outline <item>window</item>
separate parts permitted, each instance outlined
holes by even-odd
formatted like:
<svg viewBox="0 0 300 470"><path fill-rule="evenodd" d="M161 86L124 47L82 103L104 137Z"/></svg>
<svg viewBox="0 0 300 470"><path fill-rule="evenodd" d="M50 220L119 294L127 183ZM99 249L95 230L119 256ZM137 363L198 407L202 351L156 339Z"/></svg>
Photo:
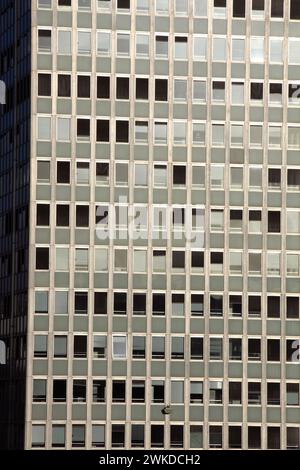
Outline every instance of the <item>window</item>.
<svg viewBox="0 0 300 470"><path fill-rule="evenodd" d="M45 183L50 181L50 163L49 161L45 161L39 160L41 161L37 161L37 181L40 183Z"/></svg>
<svg viewBox="0 0 300 470"><path fill-rule="evenodd" d="M281 185L281 170L279 169L270 168L268 171L268 181L269 187L271 187L273 189L280 189Z"/></svg>
<svg viewBox="0 0 300 470"><path fill-rule="evenodd" d="M102 120L97 120L97 142L109 142L110 137L109 128L109 120L104 120L100 119Z"/></svg>
<svg viewBox="0 0 300 470"><path fill-rule="evenodd" d="M51 30L38 30L38 51L44 53L51 52Z"/></svg>
<svg viewBox="0 0 300 470"><path fill-rule="evenodd" d="M76 227L89 227L89 206L77 205L76 208Z"/></svg>
<svg viewBox="0 0 300 470"><path fill-rule="evenodd" d="M130 0L117 0L117 8L121 10L129 10L130 8Z"/></svg>
<svg viewBox="0 0 300 470"><path fill-rule="evenodd" d="M266 0L252 0L252 18L257 20L258 19L264 19L264 1Z"/></svg>
<svg viewBox="0 0 300 470"><path fill-rule="evenodd" d="M135 186L147 186L148 180L148 165L144 164L136 164L135 167Z"/></svg>
<svg viewBox="0 0 300 470"><path fill-rule="evenodd" d="M47 384L47 380L45 379L34 379L33 382L33 402L46 402Z"/></svg>
<svg viewBox="0 0 300 470"><path fill-rule="evenodd" d="M172 294L172 316L184 316L184 294Z"/></svg>
<svg viewBox="0 0 300 470"><path fill-rule="evenodd" d="M194 316L203 316L204 312L204 298L203 294L191 294L191 315Z"/></svg>
<svg viewBox="0 0 300 470"><path fill-rule="evenodd" d="M299 363L299 340L295 339L289 339L287 340L286 341L286 361L289 362Z"/></svg>
<svg viewBox="0 0 300 470"><path fill-rule="evenodd" d="M146 78L136 78L136 99L144 100L148 100L148 79Z"/></svg>
<svg viewBox="0 0 300 470"><path fill-rule="evenodd" d="M52 447L57 448L65 447L65 425L58 425L54 424L56 425L52 425Z"/></svg>
<svg viewBox="0 0 300 470"><path fill-rule="evenodd" d="M202 80L193 80L193 100L195 101L202 102L206 101L206 82Z"/></svg>
<svg viewBox="0 0 300 470"><path fill-rule="evenodd" d="M281 213L278 211L268 211L268 232L271 233L280 233L281 228Z"/></svg>
<svg viewBox="0 0 300 470"><path fill-rule="evenodd" d="M225 81L215 81L215 79L212 83L212 99L215 101L225 101Z"/></svg>
<svg viewBox="0 0 300 470"><path fill-rule="evenodd" d="M226 18L226 0L214 0L214 9L213 14L214 12L214 17L219 18Z"/></svg>
<svg viewBox="0 0 300 470"><path fill-rule="evenodd" d="M117 55L120 56L129 56L130 48L130 35L128 34L121 33L117 33Z"/></svg>
<svg viewBox="0 0 300 470"><path fill-rule="evenodd" d="M286 302L286 317L289 318L299 318L299 297L287 297Z"/></svg>
<svg viewBox="0 0 300 470"><path fill-rule="evenodd" d="M37 204L36 209L36 222L38 226L49 226L50 209L50 205L46 204Z"/></svg>
<svg viewBox="0 0 300 470"><path fill-rule="evenodd" d="M260 101L264 100L263 99L263 83L257 82L251 82L251 100Z"/></svg>
<svg viewBox="0 0 300 470"><path fill-rule="evenodd" d="M300 64L300 60L299 47L300 42L298 39L290 38L289 41L289 53L288 60L290 64Z"/></svg>
<svg viewBox="0 0 300 470"><path fill-rule="evenodd" d="M199 425L190 425L190 447L191 449L198 448L202 448L203 446L203 426Z"/></svg>
<svg viewBox="0 0 300 470"><path fill-rule="evenodd" d="M280 340L274 339L268 339L267 342L267 360L270 361L276 361L276 362L280 361Z"/></svg>
<svg viewBox="0 0 300 470"><path fill-rule="evenodd" d="M32 425L32 447L34 448L45 447L45 425Z"/></svg>
<svg viewBox="0 0 300 470"><path fill-rule="evenodd" d="M289 104L298 105L299 105L300 101L300 84L298 83L292 83L294 84L289 84L288 92Z"/></svg>
<svg viewBox="0 0 300 470"><path fill-rule="evenodd" d="M106 381L104 380L94 380L93 383L93 402L96 403L104 403L106 400Z"/></svg>
<svg viewBox="0 0 300 470"><path fill-rule="evenodd" d="M55 308L54 313L57 314L68 314L68 292L66 291L56 291L55 294Z"/></svg>
<svg viewBox="0 0 300 470"><path fill-rule="evenodd" d="M57 118L57 141L68 141L70 140L70 136L71 120L70 118Z"/></svg>
<svg viewBox="0 0 300 470"><path fill-rule="evenodd" d="M156 425L152 424L151 427L151 448L155 447L162 448L164 447L164 425Z"/></svg>
<svg viewBox="0 0 300 470"><path fill-rule="evenodd" d="M232 104L243 104L244 102L244 83L237 82L233 82L231 92L232 90Z"/></svg>
<svg viewBox="0 0 300 470"><path fill-rule="evenodd" d="M59 8L61 6L71 6L72 2L72 0L58 0L58 4Z"/></svg>
<svg viewBox="0 0 300 470"><path fill-rule="evenodd" d="M286 395L287 405L290 406L299 406L300 403L299 398L300 400L299 391L299 384L297 383L287 383L286 386Z"/></svg>
<svg viewBox="0 0 300 470"><path fill-rule="evenodd" d="M50 140L51 138L51 118L49 117L41 117L41 116L37 118L38 130L37 128L38 137L37 135L38 140Z"/></svg>
<svg viewBox="0 0 300 470"><path fill-rule="evenodd" d="M176 337L172 337L171 356L172 359L184 359L184 337L180 337L174 336Z"/></svg>
<svg viewBox="0 0 300 470"><path fill-rule="evenodd" d="M153 252L153 271L156 272L165 272L166 266L166 253L165 251L155 250Z"/></svg>
<svg viewBox="0 0 300 470"><path fill-rule="evenodd" d="M41 96L51 96L51 74L38 74L38 95Z"/></svg>
<svg viewBox="0 0 300 470"><path fill-rule="evenodd" d="M280 318L280 297L272 296L268 296L267 299L267 314L268 318Z"/></svg>
<svg viewBox="0 0 300 470"><path fill-rule="evenodd" d="M78 0L78 9L83 11L84 10L90 10L91 8L91 0Z"/></svg>
<svg viewBox="0 0 300 470"><path fill-rule="evenodd" d="M145 359L146 355L146 344L145 337L143 336L133 336L133 342L132 357L136 359Z"/></svg>
<svg viewBox="0 0 300 470"><path fill-rule="evenodd" d="M137 11L142 12L148 12L149 8L149 0L137 0L136 6L137 10Z"/></svg>
<svg viewBox="0 0 300 470"><path fill-rule="evenodd" d="M72 36L71 35L71 31L59 30L58 31L58 54L65 55L70 55L71 53L71 45L72 41L71 40Z"/></svg>
<svg viewBox="0 0 300 470"><path fill-rule="evenodd" d="M249 449L260 449L261 447L261 428L257 426L248 426L248 445Z"/></svg>
<svg viewBox="0 0 300 470"><path fill-rule="evenodd" d="M168 101L168 79L155 79L155 100L158 101Z"/></svg>
<svg viewBox="0 0 300 470"><path fill-rule="evenodd" d="M73 380L73 402L80 402L82 403L86 401L86 380Z"/></svg>
<svg viewBox="0 0 300 470"><path fill-rule="evenodd" d="M129 123L128 121L118 120L116 122L116 142L121 143L127 143L129 140Z"/></svg>
<svg viewBox="0 0 300 470"><path fill-rule="evenodd" d="M126 359L127 355L127 340L126 336L120 336L114 335L113 338L113 358L118 359Z"/></svg>
<svg viewBox="0 0 300 470"><path fill-rule="evenodd" d="M229 404L241 404L242 402L242 383L240 382L229 382Z"/></svg>
<svg viewBox="0 0 300 470"><path fill-rule="evenodd" d="M299 450L300 448L300 431L299 427L287 427L287 449L290 449L295 450L295 449Z"/></svg>
<svg viewBox="0 0 300 470"><path fill-rule="evenodd" d="M267 448L270 449L280 449L280 427L267 427Z"/></svg>
<svg viewBox="0 0 300 470"><path fill-rule="evenodd" d="M181 165L174 165L173 168L173 185L178 185L182 186L186 184L186 167Z"/></svg>
<svg viewBox="0 0 300 470"><path fill-rule="evenodd" d="M261 253L249 253L249 272L253 274L261 274Z"/></svg>
<svg viewBox="0 0 300 470"><path fill-rule="evenodd" d="M183 251L173 251L172 254L172 270L176 272L183 272L185 268L185 252Z"/></svg>
<svg viewBox="0 0 300 470"><path fill-rule="evenodd" d="M186 16L188 13L188 0L175 0L175 11L176 15L181 16Z"/></svg>
<svg viewBox="0 0 300 470"><path fill-rule="evenodd" d="M135 448L144 447L144 425L142 424L132 424L131 427L131 444L132 448Z"/></svg>
<svg viewBox="0 0 300 470"><path fill-rule="evenodd" d="M87 336L77 335L75 335L74 338L74 351L73 349L74 354L74 358L86 358L87 356Z"/></svg>
<svg viewBox="0 0 300 470"><path fill-rule="evenodd" d="M78 98L90 98L90 76L79 75L77 79L77 94Z"/></svg>
<svg viewBox="0 0 300 470"><path fill-rule="evenodd" d="M63 358L67 357L67 336L64 336L60 335L58 336L54 336L54 357L57 358Z"/></svg>
<svg viewBox="0 0 300 470"><path fill-rule="evenodd" d="M163 337L153 336L152 339L152 359L164 359L165 357L165 338Z"/></svg>
<svg viewBox="0 0 300 470"><path fill-rule="evenodd" d="M101 249L101 248L95 250L95 271L101 272L102 271L107 271L108 269L108 250L105 248Z"/></svg>
<svg viewBox="0 0 300 470"><path fill-rule="evenodd" d="M183 102L185 102L187 99L187 80L181 79L174 79L174 101Z"/></svg>
<svg viewBox="0 0 300 470"><path fill-rule="evenodd" d="M190 384L190 403L203 403L203 382L195 381L191 381Z"/></svg>
<svg viewBox="0 0 300 470"><path fill-rule="evenodd" d="M223 253L221 252L211 252L210 255L210 263L211 273L215 274L219 274L223 272Z"/></svg>
<svg viewBox="0 0 300 470"><path fill-rule="evenodd" d="M248 404L253 404L257 405L261 404L261 383L259 382L248 382Z"/></svg>
<svg viewBox="0 0 300 470"><path fill-rule="evenodd" d="M222 360L223 355L222 350L223 346L222 345L222 338L210 338L210 359L213 360Z"/></svg>
<svg viewBox="0 0 300 470"><path fill-rule="evenodd" d="M102 336L96 335L98 336L94 336L93 351L94 358L105 358L106 356L106 346L107 348L106 340L106 336Z"/></svg>
<svg viewBox="0 0 300 470"><path fill-rule="evenodd" d="M269 382L268 384L267 382L267 404L270 405L280 405L280 383L273 383Z"/></svg>
<svg viewBox="0 0 300 470"><path fill-rule="evenodd" d="M242 231L243 221L243 212L240 210L230 210L230 231L233 231L238 232Z"/></svg>
<svg viewBox="0 0 300 470"><path fill-rule="evenodd" d="M244 61L245 59L245 40L243 39L237 38L233 38L232 41L232 61ZM241 0L238 0L239 5L241 2L242 4Z"/></svg>
<svg viewBox="0 0 300 470"><path fill-rule="evenodd" d="M45 314L48 313L48 292L46 291L36 291L35 294L35 313Z"/></svg>
<svg viewBox="0 0 300 470"><path fill-rule="evenodd" d="M168 58L168 37L166 36L156 36L156 54L157 58Z"/></svg>
<svg viewBox="0 0 300 470"><path fill-rule="evenodd" d="M229 311L230 315L238 317L242 316L242 296L238 295L229 295Z"/></svg>
<svg viewBox="0 0 300 470"><path fill-rule="evenodd" d="M242 430L241 426L229 426L229 430L228 428L229 434L229 448L232 449L241 449L242 445Z"/></svg>
<svg viewBox="0 0 300 470"><path fill-rule="evenodd" d="M239 147L243 146L243 125L231 125L231 145L232 147L236 147L239 146Z"/></svg>
<svg viewBox="0 0 300 470"><path fill-rule="evenodd" d="M183 448L184 438L183 433L183 429L184 429L183 425L171 425L170 428L170 447L173 448Z"/></svg>
<svg viewBox="0 0 300 470"><path fill-rule="evenodd" d="M288 129L288 146L291 148L299 149L300 147L300 127L293 127L289 126Z"/></svg>
<svg viewBox="0 0 300 470"><path fill-rule="evenodd" d="M195 36L194 38L194 42L193 51L194 59L201 60L206 60L207 56L207 38L204 36Z"/></svg>
<svg viewBox="0 0 300 470"><path fill-rule="evenodd" d="M242 340L239 338L230 338L229 341L229 360L242 360Z"/></svg>
<svg viewBox="0 0 300 470"><path fill-rule="evenodd" d="M167 142L167 123L163 122L155 122L154 125L154 138L155 144L166 144Z"/></svg>
<svg viewBox="0 0 300 470"><path fill-rule="evenodd" d="M94 447L101 448L105 447L105 425L92 425L92 446Z"/></svg>
<svg viewBox="0 0 300 470"><path fill-rule="evenodd" d="M187 59L187 55L188 45L187 37L177 36L175 36L175 40L174 57L176 60L181 59Z"/></svg>
<svg viewBox="0 0 300 470"><path fill-rule="evenodd" d="M112 383L112 402L115 403L124 403L126 398L126 382L123 380L113 380Z"/></svg>
<svg viewBox="0 0 300 470"><path fill-rule="evenodd" d="M57 183L65 184L69 184L70 182L70 162L62 161L58 161L57 164Z"/></svg>
<svg viewBox="0 0 300 470"><path fill-rule="evenodd" d="M284 0L271 0L271 18L283 18L284 14Z"/></svg>
<svg viewBox="0 0 300 470"><path fill-rule="evenodd" d="M134 293L133 296L133 315L146 315L146 294Z"/></svg>
<svg viewBox="0 0 300 470"><path fill-rule="evenodd" d="M74 294L74 313L77 314L87 314L88 312L88 293L86 292L76 291Z"/></svg>
<svg viewBox="0 0 300 470"><path fill-rule="evenodd" d="M112 424L112 429L111 442L112 448L117 448L124 447L125 445L125 425L123 424Z"/></svg>
<svg viewBox="0 0 300 470"><path fill-rule="evenodd" d="M64 205L58 204L56 207L56 225L59 227L68 227L69 225L69 205Z"/></svg>
<svg viewBox="0 0 300 470"><path fill-rule="evenodd" d="M41 8L51 8L52 2L52 0L39 0L38 3L38 7Z"/></svg>
<svg viewBox="0 0 300 470"><path fill-rule="evenodd" d="M296 0L291 0L290 3L290 18L293 19L300 20L300 6L298 1Z"/></svg>
<svg viewBox="0 0 300 470"><path fill-rule="evenodd" d="M116 80L116 98L119 99L123 99L128 100L129 98L129 78L125 77L117 77Z"/></svg>
<svg viewBox="0 0 300 470"><path fill-rule="evenodd" d="M77 184L89 184L89 163L87 162L77 162L76 165L76 180Z"/></svg>
<svg viewBox="0 0 300 470"><path fill-rule="evenodd" d="M96 166L96 182L99 184L107 184L109 180L109 163L100 162L98 163L97 161Z"/></svg>
<svg viewBox="0 0 300 470"><path fill-rule="evenodd" d="M156 0L156 13L161 14L167 14L169 13L169 9L168 0Z"/></svg>
<svg viewBox="0 0 300 470"><path fill-rule="evenodd" d="M75 248L75 271L88 271L89 265L89 252L88 248Z"/></svg>
<svg viewBox="0 0 300 470"><path fill-rule="evenodd" d="M139 57L148 57L149 55L149 35L143 34L138 34L137 32L136 37L136 56ZM139 0L141 1L143 0Z"/></svg>
<svg viewBox="0 0 300 470"><path fill-rule="evenodd" d="M74 425L73 423L72 428L72 447L84 447L85 445L85 425Z"/></svg>
<svg viewBox="0 0 300 470"><path fill-rule="evenodd" d="M252 37L251 40L251 49L250 56L251 62L263 63L264 61L264 38L262 37Z"/></svg>
<svg viewBox="0 0 300 470"><path fill-rule="evenodd" d="M270 83L269 88L270 93L269 98L270 104L275 103L279 104L282 103L282 84L278 83Z"/></svg>
<svg viewBox="0 0 300 470"><path fill-rule="evenodd" d="M55 403L59 403L66 402L67 392L67 381L64 379L54 379L53 382L53 402Z"/></svg>
<svg viewBox="0 0 300 470"><path fill-rule="evenodd" d="M187 124L186 122L174 121L173 124L173 137L174 145L182 145L186 143L186 137L187 129L186 131Z"/></svg>
<svg viewBox="0 0 300 470"><path fill-rule="evenodd" d="M144 403L145 401L145 381L141 380L133 380L132 383L132 402L135 403Z"/></svg>
<svg viewBox="0 0 300 470"><path fill-rule="evenodd" d="M190 342L190 355L191 359L203 359L203 338L197 337L191 337Z"/></svg>
<svg viewBox="0 0 300 470"><path fill-rule="evenodd" d="M260 361L261 359L261 340L259 339L253 338L249 338L248 341L248 360L251 361Z"/></svg>
<svg viewBox="0 0 300 470"><path fill-rule="evenodd" d="M223 387L223 383L220 381L210 381L209 384L209 389L210 403L212 403L217 404L222 403Z"/></svg>
<svg viewBox="0 0 300 470"><path fill-rule="evenodd" d="M172 380L171 383L171 403L177 404L179 403L183 403L184 401L184 381L174 380Z"/></svg>
<svg viewBox="0 0 300 470"><path fill-rule="evenodd" d="M82 31L78 31L78 41L77 46L78 54L87 54L91 52L91 34L90 32Z"/></svg>
<svg viewBox="0 0 300 470"><path fill-rule="evenodd" d="M194 0L194 14L197 16L207 16L207 0Z"/></svg>
<svg viewBox="0 0 300 470"><path fill-rule="evenodd" d="M245 0L233 0L233 17L236 18L244 18L245 16Z"/></svg>
<svg viewBox="0 0 300 470"><path fill-rule="evenodd" d="M48 270L49 268L49 248L39 247L41 248L36 248L36 269L39 270Z"/></svg>
<svg viewBox="0 0 300 470"><path fill-rule="evenodd" d="M226 55L227 57L226 50L226 40L225 38L215 37L213 39L213 61L226 61Z"/></svg>
<svg viewBox="0 0 300 470"><path fill-rule="evenodd" d="M69 75L58 74L58 97L71 97L71 76Z"/></svg>
<svg viewBox="0 0 300 470"><path fill-rule="evenodd" d="M224 145L224 136L225 126L222 124L212 124L212 145L215 146ZM218 167L212 167L212 170L216 168Z"/></svg>
<svg viewBox="0 0 300 470"><path fill-rule="evenodd" d="M88 141L90 138L90 119L77 119L77 140L84 141Z"/></svg>
<svg viewBox="0 0 300 470"><path fill-rule="evenodd" d="M97 98L100 99L109 99L110 97L110 77L98 76L97 79Z"/></svg>
<svg viewBox="0 0 300 470"><path fill-rule="evenodd" d="M209 447L212 448L222 448L222 426L209 426Z"/></svg>
<svg viewBox="0 0 300 470"><path fill-rule="evenodd" d="M273 63L282 63L283 59L283 40L281 39L270 38L270 62Z"/></svg>
<svg viewBox="0 0 300 470"><path fill-rule="evenodd" d="M191 265L192 271L197 272L203 272L204 268L204 252L200 251L192 251L191 255L192 255L191 261Z"/></svg>
<svg viewBox="0 0 300 470"><path fill-rule="evenodd" d="M110 54L111 46L111 36L110 32L98 32L97 35L97 53L100 55L106 55Z"/></svg>

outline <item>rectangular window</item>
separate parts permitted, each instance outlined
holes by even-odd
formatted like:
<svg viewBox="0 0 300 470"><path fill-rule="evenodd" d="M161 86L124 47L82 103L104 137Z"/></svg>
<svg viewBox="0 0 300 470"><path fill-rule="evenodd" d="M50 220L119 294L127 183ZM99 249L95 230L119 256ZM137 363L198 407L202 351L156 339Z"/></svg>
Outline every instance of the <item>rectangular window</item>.
<svg viewBox="0 0 300 470"><path fill-rule="evenodd" d="M126 336L120 336L114 335L113 338L113 358L118 359L126 359L127 355L127 340Z"/></svg>
<svg viewBox="0 0 300 470"><path fill-rule="evenodd" d="M78 98L90 98L90 76L79 75L77 79L77 94Z"/></svg>
<svg viewBox="0 0 300 470"><path fill-rule="evenodd" d="M284 14L284 0L271 0L271 18L283 18Z"/></svg>
<svg viewBox="0 0 300 470"><path fill-rule="evenodd" d="M233 17L236 18L244 18L245 16L245 0L233 0Z"/></svg>
<svg viewBox="0 0 300 470"><path fill-rule="evenodd" d="M38 51L42 53L46 53L51 52L51 30L38 30Z"/></svg>

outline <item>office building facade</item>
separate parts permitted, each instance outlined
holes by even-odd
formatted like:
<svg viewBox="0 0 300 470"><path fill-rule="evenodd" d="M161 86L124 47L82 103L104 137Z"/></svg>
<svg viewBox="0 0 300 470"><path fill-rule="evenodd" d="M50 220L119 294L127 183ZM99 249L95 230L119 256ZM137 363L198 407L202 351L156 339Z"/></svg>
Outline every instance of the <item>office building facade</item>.
<svg viewBox="0 0 300 470"><path fill-rule="evenodd" d="M13 107L0 105L1 251L1 292L0 335L7 347L6 365L0 366L1 393L10 412L2 423L5 437L18 425L20 439L7 438L7 446L31 449L81 448L132 449L283 449L300 447L299 347L300 247L300 2L293 0L33 0L24 5L6 0L0 10L4 41L0 46L1 63L0 80L9 80L14 90ZM31 74L31 89L18 96L16 69ZM16 395L6 393L8 389L26 397L15 412ZM28 64L18 68L18 60Z"/></svg>

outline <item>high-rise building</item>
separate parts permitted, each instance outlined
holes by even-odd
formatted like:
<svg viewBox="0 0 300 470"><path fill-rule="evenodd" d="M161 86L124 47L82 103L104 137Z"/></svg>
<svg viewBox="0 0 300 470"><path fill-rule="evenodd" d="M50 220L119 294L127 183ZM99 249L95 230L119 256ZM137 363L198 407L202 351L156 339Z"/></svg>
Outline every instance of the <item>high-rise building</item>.
<svg viewBox="0 0 300 470"><path fill-rule="evenodd" d="M6 88L6 104L0 104L0 446L8 448L58 448L273 449L300 448L300 318L300 0L0 0L0 91Z"/></svg>

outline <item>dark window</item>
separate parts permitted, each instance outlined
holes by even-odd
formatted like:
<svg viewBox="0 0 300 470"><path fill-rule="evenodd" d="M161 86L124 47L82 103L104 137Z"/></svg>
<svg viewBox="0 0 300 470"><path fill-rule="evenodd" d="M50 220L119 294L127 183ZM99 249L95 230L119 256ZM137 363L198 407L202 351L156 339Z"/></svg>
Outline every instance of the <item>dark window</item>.
<svg viewBox="0 0 300 470"><path fill-rule="evenodd" d="M242 445L242 438L241 427L239 426L229 426L229 448L232 449L240 449Z"/></svg>
<svg viewBox="0 0 300 470"><path fill-rule="evenodd" d="M125 99L125 100L129 99L129 78L125 77L117 77L116 82L116 95L117 99Z"/></svg>
<svg viewBox="0 0 300 470"><path fill-rule="evenodd" d="M171 448L183 448L184 439L183 430L183 426L181 425L171 425L170 428L170 444Z"/></svg>
<svg viewBox="0 0 300 470"><path fill-rule="evenodd" d="M85 425L72 425L72 447L84 447L85 445Z"/></svg>
<svg viewBox="0 0 300 470"><path fill-rule="evenodd" d="M97 77L97 98L100 99L109 99L110 97L110 77Z"/></svg>
<svg viewBox="0 0 300 470"><path fill-rule="evenodd" d="M300 5L299 0L291 0L290 7L290 17L291 19L295 19L299 20L300 18Z"/></svg>
<svg viewBox="0 0 300 470"><path fill-rule="evenodd" d="M75 292L74 296L75 298L74 300L75 314L87 314L88 312L88 293L86 292Z"/></svg>
<svg viewBox="0 0 300 470"><path fill-rule="evenodd" d="M260 404L261 402L261 383L259 382L249 382L248 385L248 403L251 404Z"/></svg>
<svg viewBox="0 0 300 470"><path fill-rule="evenodd" d="M104 380L94 380L93 383L93 402L105 402L106 390L106 381Z"/></svg>
<svg viewBox="0 0 300 470"><path fill-rule="evenodd" d="M131 427L131 446L134 448L140 447L144 447L144 425L142 424L132 424Z"/></svg>
<svg viewBox="0 0 300 470"><path fill-rule="evenodd" d="M191 354L191 359L203 359L203 338L193 337L191 337L191 349L190 356Z"/></svg>
<svg viewBox="0 0 300 470"><path fill-rule="evenodd" d="M70 183L70 162L63 161L59 161L58 163L57 161L57 183L61 183L68 184Z"/></svg>
<svg viewBox="0 0 300 470"><path fill-rule="evenodd" d="M67 381L64 379L54 379L53 382L53 402L64 402L66 401L67 391Z"/></svg>
<svg viewBox="0 0 300 470"><path fill-rule="evenodd" d="M294 169L288 169L288 189L294 189L299 190L300 188L300 170ZM299 89L299 97L300 95L300 87Z"/></svg>
<svg viewBox="0 0 300 470"><path fill-rule="evenodd" d="M110 134L109 129L109 125L110 121L108 120L97 120L97 141L100 142L109 142Z"/></svg>
<svg viewBox="0 0 300 470"><path fill-rule="evenodd" d="M152 401L155 403L164 403L164 382L162 381L153 381L152 384Z"/></svg>
<svg viewBox="0 0 300 470"><path fill-rule="evenodd" d="M78 76L77 89L77 94L78 98L89 98L90 96L90 77L88 76Z"/></svg>
<svg viewBox="0 0 300 470"><path fill-rule="evenodd" d="M86 381L84 380L73 380L73 402L85 402L86 400Z"/></svg>
<svg viewBox="0 0 300 470"><path fill-rule="evenodd" d="M126 315L127 311L127 294L123 292L115 292L114 295L114 314L121 315Z"/></svg>
<svg viewBox="0 0 300 470"><path fill-rule="evenodd" d="M40 52L51 52L51 30L39 30L38 33L38 47Z"/></svg>
<svg viewBox="0 0 300 470"><path fill-rule="evenodd" d="M130 0L118 0L117 3L117 8L120 9L130 9Z"/></svg>
<svg viewBox="0 0 300 470"><path fill-rule="evenodd" d="M242 402L242 383L240 382L229 382L229 403L232 404L241 404Z"/></svg>
<svg viewBox="0 0 300 470"><path fill-rule="evenodd" d="M107 313L107 293L105 292L95 292L94 299L94 314L97 315L106 315Z"/></svg>
<svg viewBox="0 0 300 470"><path fill-rule="evenodd" d="M65 227L69 226L69 205L57 205L56 208L56 225L60 227Z"/></svg>
<svg viewBox="0 0 300 470"><path fill-rule="evenodd" d="M119 402L120 403L124 403L126 398L126 382L123 380L113 380L112 389L112 399L113 403Z"/></svg>
<svg viewBox="0 0 300 470"><path fill-rule="evenodd" d="M268 296L267 301L267 314L268 318L280 318L280 297L272 296Z"/></svg>
<svg viewBox="0 0 300 470"><path fill-rule="evenodd" d="M51 74L38 74L38 95L41 96L51 96Z"/></svg>
<svg viewBox="0 0 300 470"><path fill-rule="evenodd" d="M212 448L222 448L222 426L209 426L209 447Z"/></svg>
<svg viewBox="0 0 300 470"><path fill-rule="evenodd" d="M203 316L204 312L204 298L203 294L191 294L191 315L194 316Z"/></svg>
<svg viewBox="0 0 300 470"><path fill-rule="evenodd" d="M79 139L83 139L85 140L89 139L90 135L90 119L77 119L77 136Z"/></svg>
<svg viewBox="0 0 300 470"><path fill-rule="evenodd" d="M245 16L245 0L233 0L233 17L242 18L246 17Z"/></svg>
<svg viewBox="0 0 300 470"><path fill-rule="evenodd" d="M248 341L248 360L251 361L257 361L261 360L261 340L257 338L249 338Z"/></svg>
<svg viewBox="0 0 300 470"><path fill-rule="evenodd" d="M129 140L129 122L127 121L120 120L116 121L116 142L123 143L127 143Z"/></svg>
<svg viewBox="0 0 300 470"><path fill-rule="evenodd" d="M191 256L192 254L191 261L191 265L192 269L197 270L203 270L204 266L204 252L200 251L192 251Z"/></svg>
<svg viewBox="0 0 300 470"><path fill-rule="evenodd" d="M251 99L254 100L262 100L263 98L263 83L258 83L252 82L251 85Z"/></svg>
<svg viewBox="0 0 300 470"><path fill-rule="evenodd" d="M270 449L280 449L280 427L268 427L267 430L267 448Z"/></svg>
<svg viewBox="0 0 300 470"><path fill-rule="evenodd" d="M146 78L137 78L136 81L136 99L147 100L148 100L148 79Z"/></svg>
<svg viewBox="0 0 300 470"><path fill-rule="evenodd" d="M223 299L222 295L211 295L210 298L210 315L215 316L222 316L223 314Z"/></svg>
<svg viewBox="0 0 300 470"><path fill-rule="evenodd" d="M40 226L49 226L50 214L50 205L48 204L37 204L37 225Z"/></svg>
<svg viewBox="0 0 300 470"><path fill-rule="evenodd" d="M233 316L239 317L242 316L242 296L238 295L229 295L229 313Z"/></svg>
<svg viewBox="0 0 300 470"><path fill-rule="evenodd" d="M295 339L288 339L290 340L286 340L286 361L289 362L297 362L299 365L299 340Z"/></svg>
<svg viewBox="0 0 300 470"><path fill-rule="evenodd" d="M261 447L261 427L255 426L249 426L248 429L248 448L251 449L260 449Z"/></svg>
<svg viewBox="0 0 300 470"><path fill-rule="evenodd" d="M89 206L82 205L78 205L77 207L76 205L76 227L88 227L89 225Z"/></svg>
<svg viewBox="0 0 300 470"><path fill-rule="evenodd" d="M172 254L172 268L175 269L184 269L185 265L185 251L173 251Z"/></svg>
<svg viewBox="0 0 300 470"><path fill-rule="evenodd" d="M151 425L151 447L158 447L163 448L164 446L164 426L162 425Z"/></svg>
<svg viewBox="0 0 300 470"><path fill-rule="evenodd" d="M279 382L277 383L268 383L267 386L267 404L270 405L280 405L280 384Z"/></svg>
<svg viewBox="0 0 300 470"><path fill-rule="evenodd" d="M71 0L58 0L58 6L71 6Z"/></svg>
<svg viewBox="0 0 300 470"><path fill-rule="evenodd" d="M168 101L168 79L156 79L155 82L155 100L158 101Z"/></svg>
<svg viewBox="0 0 300 470"><path fill-rule="evenodd" d="M146 315L146 294L133 293L133 315Z"/></svg>
<svg viewBox="0 0 300 470"><path fill-rule="evenodd" d="M284 0L271 0L271 17L274 18L282 18L284 15Z"/></svg>
<svg viewBox="0 0 300 470"><path fill-rule="evenodd" d="M145 401L145 381L141 380L133 380L132 383L132 402L135 403L141 403Z"/></svg>
<svg viewBox="0 0 300 470"><path fill-rule="evenodd" d="M96 181L99 182L108 182L109 176L109 163L96 163Z"/></svg>
<svg viewBox="0 0 300 470"><path fill-rule="evenodd" d="M286 318L299 318L299 297L287 297Z"/></svg>
<svg viewBox="0 0 300 470"><path fill-rule="evenodd" d="M238 338L230 338L229 341L229 359L232 360L241 360L242 358L242 340Z"/></svg>
<svg viewBox="0 0 300 470"><path fill-rule="evenodd" d="M173 168L173 185L185 185L186 183L186 167L181 165L174 165Z"/></svg>
<svg viewBox="0 0 300 470"><path fill-rule="evenodd" d="M152 299L153 300L152 311L153 315L165 315L165 294L160 294L156 293L158 294L153 294Z"/></svg>
<svg viewBox="0 0 300 470"><path fill-rule="evenodd" d="M248 316L255 317L260 317L261 315L261 297L259 296L249 296L248 299Z"/></svg>
<svg viewBox="0 0 300 470"><path fill-rule="evenodd" d="M112 424L112 437L111 435L112 448L117 448L126 446L125 445L125 425L121 424Z"/></svg>
<svg viewBox="0 0 300 470"><path fill-rule="evenodd" d="M279 169L269 169L268 172L268 181L269 187L276 188L280 188L281 184L281 170Z"/></svg>
<svg viewBox="0 0 300 470"><path fill-rule="evenodd" d="M48 270L49 268L49 248L43 247L39 247L41 248L36 248L36 269L39 270Z"/></svg>
<svg viewBox="0 0 300 470"><path fill-rule="evenodd" d="M280 223L281 219L281 215L279 211L268 211L268 232L271 233L280 233L280 228L281 224Z"/></svg>
<svg viewBox="0 0 300 470"><path fill-rule="evenodd" d="M268 339L267 344L267 361L280 361L280 340L274 339Z"/></svg>
<svg viewBox="0 0 300 470"><path fill-rule="evenodd" d="M74 358L86 358L87 354L87 337L85 336L80 336L76 335L78 336L74 336Z"/></svg>
<svg viewBox="0 0 300 470"><path fill-rule="evenodd" d="M58 77L58 96L61 97L70 97L71 95L71 76L69 75L65 75L59 74Z"/></svg>

